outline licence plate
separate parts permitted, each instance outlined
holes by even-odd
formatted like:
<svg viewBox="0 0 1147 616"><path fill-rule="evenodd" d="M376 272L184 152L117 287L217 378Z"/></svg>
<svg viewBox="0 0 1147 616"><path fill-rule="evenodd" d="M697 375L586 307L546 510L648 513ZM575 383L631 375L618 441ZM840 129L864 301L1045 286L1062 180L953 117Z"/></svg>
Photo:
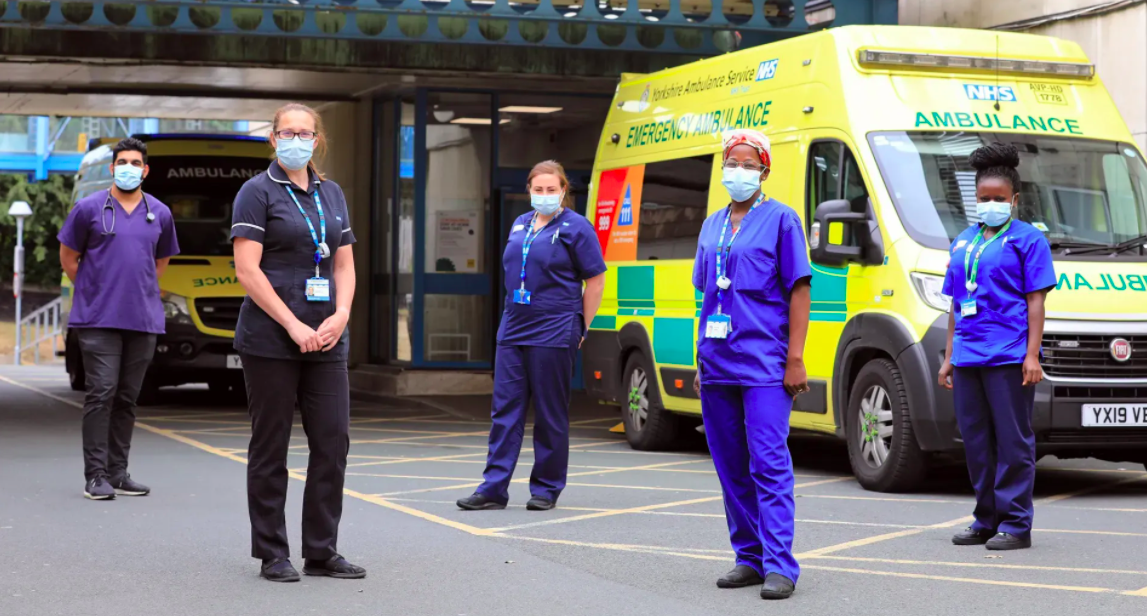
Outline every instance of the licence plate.
<svg viewBox="0 0 1147 616"><path fill-rule="evenodd" d="M1125 403L1116 403L1112 404L1082 404L1082 427L1147 427L1147 404Z"/></svg>
<svg viewBox="0 0 1147 616"><path fill-rule="evenodd" d="M243 367L241 357L237 355L227 355L227 368L232 369L242 369Z"/></svg>

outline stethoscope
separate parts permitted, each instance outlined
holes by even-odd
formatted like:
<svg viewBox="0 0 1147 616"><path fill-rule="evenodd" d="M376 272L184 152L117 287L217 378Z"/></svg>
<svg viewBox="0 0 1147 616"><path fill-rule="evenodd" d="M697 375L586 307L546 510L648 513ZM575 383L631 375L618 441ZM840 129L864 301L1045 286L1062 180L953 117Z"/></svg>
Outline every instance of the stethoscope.
<svg viewBox="0 0 1147 616"><path fill-rule="evenodd" d="M111 192L109 188L104 206L101 210L101 222L103 229L102 236L115 236L116 212L111 202ZM146 194L143 194L143 203L147 212L145 218L147 223L152 223L156 218L150 209L150 205L147 200ZM109 230L104 212L111 209L112 214L111 227Z"/></svg>

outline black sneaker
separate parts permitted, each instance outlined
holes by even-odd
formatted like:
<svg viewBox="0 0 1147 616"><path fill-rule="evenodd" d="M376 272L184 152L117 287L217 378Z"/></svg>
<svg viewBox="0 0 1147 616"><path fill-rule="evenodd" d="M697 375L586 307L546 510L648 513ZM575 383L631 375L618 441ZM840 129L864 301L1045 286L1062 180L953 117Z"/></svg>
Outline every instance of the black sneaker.
<svg viewBox="0 0 1147 616"><path fill-rule="evenodd" d="M499 503L480 493L476 493L468 497L458 500L456 503L459 508L465 510L496 510L505 509L506 503Z"/></svg>
<svg viewBox="0 0 1147 616"><path fill-rule="evenodd" d="M359 579L367 577L365 568L351 564L340 555L336 555L328 560L321 560L305 559L303 573L310 576L325 576L340 579Z"/></svg>
<svg viewBox="0 0 1147 616"><path fill-rule="evenodd" d="M150 488L131 479L130 475L126 474L121 477L112 479L111 484L116 494L120 495L137 496L144 496L150 494Z"/></svg>
<svg viewBox="0 0 1147 616"><path fill-rule="evenodd" d="M753 568L747 565L736 565L733 569L717 580L717 587L725 589L739 588L761 584L765 581Z"/></svg>
<svg viewBox="0 0 1147 616"><path fill-rule="evenodd" d="M532 511L541 511L552 510L556 505L556 503L548 499L542 497L534 496L527 502L526 509Z"/></svg>
<svg viewBox="0 0 1147 616"><path fill-rule="evenodd" d="M1031 536L1021 537L1007 533L999 533L986 542L985 549L997 551L1025 549L1031 547Z"/></svg>
<svg viewBox="0 0 1147 616"><path fill-rule="evenodd" d="M981 545L985 544L996 534L995 531L977 529L969 527L952 536L952 543L956 545Z"/></svg>
<svg viewBox="0 0 1147 616"><path fill-rule="evenodd" d="M88 481L85 487L84 494L85 497L92 500L112 500L116 497L116 492L108 482L105 477L101 475L94 478Z"/></svg>
<svg viewBox="0 0 1147 616"><path fill-rule="evenodd" d="M261 569L260 576L272 582L298 582L301 578L298 572L293 566L288 559L282 558L264 559Z"/></svg>

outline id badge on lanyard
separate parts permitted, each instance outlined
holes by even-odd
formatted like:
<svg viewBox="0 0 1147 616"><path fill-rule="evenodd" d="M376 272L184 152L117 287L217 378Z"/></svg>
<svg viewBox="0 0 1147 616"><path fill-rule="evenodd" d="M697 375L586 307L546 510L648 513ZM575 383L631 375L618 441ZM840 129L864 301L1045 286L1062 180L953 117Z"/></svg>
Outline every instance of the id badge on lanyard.
<svg viewBox="0 0 1147 616"><path fill-rule="evenodd" d="M286 190L297 207L308 227L309 232L315 245L314 259L315 267L315 276L306 280L305 285L305 297L308 302L327 302L331 301L330 288L330 281L321 277L320 264L323 259L330 256L330 249L326 242L326 228L325 215L321 203L321 198L317 188L314 195L315 204L319 215L321 236L317 234L311 221L301 206L291 187L287 186Z"/></svg>
<svg viewBox="0 0 1147 616"><path fill-rule="evenodd" d="M969 298L960 302L960 313L962 317L968 317L976 315L978 311L977 302L973 296L979 287L978 274L980 258L988 247L998 238L1005 235L1010 227L1010 220L990 238L981 245L973 261L972 254L979 242L983 236L983 228L978 232L967 249L965 256L965 287Z"/></svg>
<svg viewBox="0 0 1147 616"><path fill-rule="evenodd" d="M534 241L549 222L541 228L534 232L534 224L536 221L536 214L530 220L526 230L526 235L523 241L522 252L522 262L520 274L521 286L513 291L513 300L515 304L524 305L531 305L532 293L526 289L526 266L530 250ZM550 220L556 219L556 216Z"/></svg>
<svg viewBox="0 0 1147 616"><path fill-rule="evenodd" d="M731 210L727 212L718 241L716 252L716 279L718 301L716 314L711 315L707 318L705 326L705 338L712 339L727 339L732 331L731 316L723 313L723 293L732 286L732 281L727 275L727 263L733 243L743 228L748 217L763 201L765 197L761 195L742 219L741 224L732 232L728 246L723 248L725 234L730 224Z"/></svg>

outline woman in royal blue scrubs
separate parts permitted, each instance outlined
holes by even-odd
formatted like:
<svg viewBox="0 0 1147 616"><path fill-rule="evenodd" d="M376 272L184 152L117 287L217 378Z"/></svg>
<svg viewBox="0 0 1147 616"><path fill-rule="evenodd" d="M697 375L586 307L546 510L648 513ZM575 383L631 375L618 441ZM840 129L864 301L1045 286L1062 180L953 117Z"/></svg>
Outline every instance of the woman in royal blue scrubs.
<svg viewBox="0 0 1147 616"><path fill-rule="evenodd" d="M939 373L940 385L954 390L955 412L965 448L969 474L976 493L975 523L952 538L956 545L985 545L991 551L1030 548L1035 472L1035 440L1032 425L1035 385L1041 381L1040 348L1044 325L1046 293L1057 285L1049 242L1036 227L1012 217L1018 201L1020 185L1018 150L1010 144L994 143L974 151L968 160L976 170L977 213L981 222L960 234L952 244L943 293L953 298L949 320L946 359Z"/></svg>
<svg viewBox="0 0 1147 616"><path fill-rule="evenodd" d="M551 160L537 164L529 175L528 186L534 211L520 216L513 224L503 257L506 301L497 337L491 431L484 480L474 494L456 502L464 510L503 509L509 500L508 489L522 445L527 411L532 399L535 411L533 435L534 461L527 510L552 510L565 485L568 467L570 383L578 349L601 302L606 267L594 228L587 219L569 208L569 183L561 165Z"/></svg>
<svg viewBox="0 0 1147 616"><path fill-rule="evenodd" d="M701 398L705 433L722 488L732 547L736 554L736 567L716 582L720 588L738 588L762 583L760 595L766 599L785 599L792 595L800 571L792 550L795 511L793 467L787 444L789 418L794 396L809 391L802 355L809 322L811 273L802 221L793 209L764 195L760 187L770 173L771 156L768 138L756 131L738 129L725 136L723 182L731 198L731 204L707 218L701 232L692 283L703 295L697 350L699 370L694 386Z"/></svg>

